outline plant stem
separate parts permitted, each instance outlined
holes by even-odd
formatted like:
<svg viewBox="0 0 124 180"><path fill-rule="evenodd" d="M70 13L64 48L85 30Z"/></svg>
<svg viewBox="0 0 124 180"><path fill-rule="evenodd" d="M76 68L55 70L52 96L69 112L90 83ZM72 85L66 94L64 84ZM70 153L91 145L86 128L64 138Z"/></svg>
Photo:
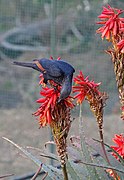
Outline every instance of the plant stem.
<svg viewBox="0 0 124 180"><path fill-rule="evenodd" d="M104 140L103 133L102 126L103 125L99 124L99 132L101 144L104 155L106 160L109 165L111 165L106 152L104 144Z"/></svg>
<svg viewBox="0 0 124 180"><path fill-rule="evenodd" d="M62 167L64 178L64 180L68 180L68 176L66 166L66 165L65 163Z"/></svg>
<svg viewBox="0 0 124 180"><path fill-rule="evenodd" d="M102 128L102 124L100 125L99 123L99 132L101 143L102 149L106 160L109 166L110 165L111 167L111 164L109 160L105 149L104 140ZM115 170L112 169L113 175L114 173L114 178L117 180L118 180L118 176Z"/></svg>

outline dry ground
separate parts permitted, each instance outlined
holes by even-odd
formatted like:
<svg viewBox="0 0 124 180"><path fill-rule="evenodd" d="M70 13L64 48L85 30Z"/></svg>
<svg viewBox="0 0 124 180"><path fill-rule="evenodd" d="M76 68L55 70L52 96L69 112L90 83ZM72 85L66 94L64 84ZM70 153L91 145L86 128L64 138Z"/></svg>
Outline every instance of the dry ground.
<svg viewBox="0 0 124 180"><path fill-rule="evenodd" d="M33 146L33 147L42 149L45 142L50 140L49 133L49 129L48 127L40 129L38 129L38 123L35 119L35 117L32 117L32 111L34 110L30 110L25 108L18 109L4 110L0 110L0 175L12 173L14 173L16 176L23 175L30 172L36 171L37 168L32 162L17 151L18 150L1 138L3 136L7 137L11 139L15 142L24 147L29 146ZM122 121L119 117L119 115L113 114L115 115L110 115L105 117L104 120L104 129L105 139L107 143L112 144L111 139L115 133L122 133L124 130L124 125ZM94 118L90 118L86 117L84 119L84 125L86 136L91 138L93 137L98 138L97 128L96 123ZM74 134L78 136L78 122L77 124L78 119L75 119L73 123L72 124L71 131L69 136ZM38 151L37 155L41 160L40 154ZM36 154L35 150L33 153ZM45 162L44 158L42 161Z"/></svg>

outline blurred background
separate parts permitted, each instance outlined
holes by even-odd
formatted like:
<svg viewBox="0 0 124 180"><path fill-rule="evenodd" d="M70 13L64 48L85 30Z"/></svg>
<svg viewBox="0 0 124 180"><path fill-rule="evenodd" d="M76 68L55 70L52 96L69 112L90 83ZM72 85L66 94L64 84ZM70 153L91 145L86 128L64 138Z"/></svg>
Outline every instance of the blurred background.
<svg viewBox="0 0 124 180"><path fill-rule="evenodd" d="M36 100L40 97L39 93L41 88L38 84L39 80L39 74L31 69L16 67L11 63L14 61L31 61L37 58L48 58L52 55L56 60L60 55L60 57L73 65L76 70L75 76L81 69L85 76L89 76L89 79L98 82L102 82L100 89L102 91L106 91L109 96L105 109L104 133L105 133L105 141L112 144L111 139L115 133L121 133L123 130L123 126L120 117L120 108L114 73L113 70L113 65L109 56L109 55L104 52L108 47L109 43L101 39L100 35L96 34L96 30L99 26L95 24L98 20L97 16L102 12L102 6L109 4L114 7L124 9L124 4L123 0L51 0L0 0L0 148L0 176L4 174L14 173L14 176L22 176L31 172L34 172L37 168L34 164L27 159L12 146L3 140L2 136L7 137L24 147L29 146L42 149L45 142L50 140L49 127L38 130L38 123L32 115L32 114L37 108ZM90 113L88 104L84 103L83 108L84 124L87 137L97 137L97 128L95 120ZM78 135L77 126L78 107L73 111L72 115L75 119L72 124L72 128L70 134L74 134ZM40 153L33 150L31 151L40 158ZM42 158L43 163L47 161Z"/></svg>

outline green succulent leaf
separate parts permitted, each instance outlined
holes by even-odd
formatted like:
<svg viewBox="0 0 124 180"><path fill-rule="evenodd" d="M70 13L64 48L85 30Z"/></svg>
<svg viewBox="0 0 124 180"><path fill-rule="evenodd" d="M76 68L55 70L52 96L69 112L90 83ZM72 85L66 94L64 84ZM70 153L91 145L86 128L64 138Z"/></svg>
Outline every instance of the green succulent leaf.
<svg viewBox="0 0 124 180"><path fill-rule="evenodd" d="M93 162L91 155L92 154L90 150L90 148L86 141L85 134L83 129L83 125L82 114L81 106L80 104L80 109L79 120L79 124L80 140L81 148L82 156L83 158L81 159L85 159L83 160L90 163L94 163ZM89 177L90 178L93 180L99 179L100 178L98 174L97 169L94 167L89 166L87 165L86 167L88 171Z"/></svg>
<svg viewBox="0 0 124 180"><path fill-rule="evenodd" d="M77 169L75 166L75 163L72 161L68 160L67 163L67 169L69 174L72 180L73 179L78 180L82 180L82 175L79 174L79 168L77 172ZM84 180L88 178L86 178L87 176L86 174L86 177L84 173L83 176L83 178Z"/></svg>
<svg viewBox="0 0 124 180"><path fill-rule="evenodd" d="M116 154L120 161L123 166L124 166L124 159L112 148L107 144L105 142L104 145L110 149L110 150ZM101 142L99 140L93 139L94 140L98 142Z"/></svg>
<svg viewBox="0 0 124 180"><path fill-rule="evenodd" d="M62 171L50 165L46 165L44 164L38 159L29 152L20 146L9 139L5 137L2 138L4 139L13 145L17 148L22 152L31 160L39 167L41 166L43 171L47 172L48 174L48 178L46 179L53 179L60 180L64 179L62 177Z"/></svg>
<svg viewBox="0 0 124 180"><path fill-rule="evenodd" d="M107 155L111 165L114 169L115 170L119 171L117 172L121 179L123 179L124 178L123 169L124 169L123 166L122 162L119 162L115 157L114 158L110 152L106 151ZM93 139L93 140L88 141L88 143L97 153L103 160L105 166L106 166L107 168L108 164L105 160L104 154L100 147L102 147L100 145L100 141L98 140ZM106 145L104 142L105 146L106 146ZM120 170L120 171L117 170L121 169Z"/></svg>

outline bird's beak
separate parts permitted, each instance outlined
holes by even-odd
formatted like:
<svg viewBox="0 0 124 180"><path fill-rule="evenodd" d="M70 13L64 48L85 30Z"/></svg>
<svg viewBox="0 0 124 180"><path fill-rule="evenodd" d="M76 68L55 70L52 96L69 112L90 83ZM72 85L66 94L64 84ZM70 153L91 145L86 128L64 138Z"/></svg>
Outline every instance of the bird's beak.
<svg viewBox="0 0 124 180"><path fill-rule="evenodd" d="M35 62L20 62L14 61L13 64L16 65L25 67L29 67L34 69L38 71L40 71L40 70L37 66Z"/></svg>
<svg viewBox="0 0 124 180"><path fill-rule="evenodd" d="M61 101L61 99L58 99L57 103L60 103Z"/></svg>
<svg viewBox="0 0 124 180"><path fill-rule="evenodd" d="M57 102L57 103L61 103L59 102L63 101L63 99L59 98Z"/></svg>

